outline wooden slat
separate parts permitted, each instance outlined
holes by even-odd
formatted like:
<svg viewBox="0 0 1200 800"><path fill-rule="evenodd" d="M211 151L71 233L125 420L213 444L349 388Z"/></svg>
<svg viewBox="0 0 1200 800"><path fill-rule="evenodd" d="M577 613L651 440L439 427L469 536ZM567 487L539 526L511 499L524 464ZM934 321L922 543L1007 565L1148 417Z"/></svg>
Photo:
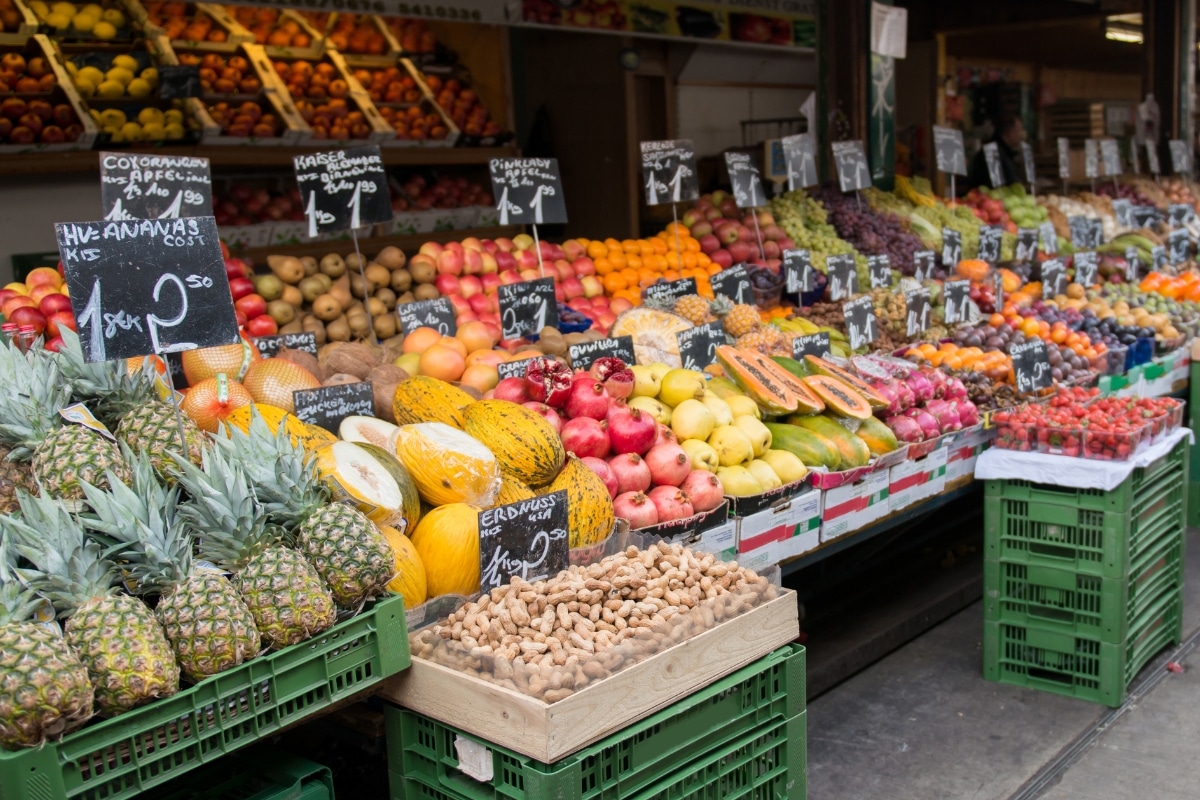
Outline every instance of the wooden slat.
<svg viewBox="0 0 1200 800"><path fill-rule="evenodd" d="M366 254L373 254L388 246L394 246L406 252L416 251L424 242L439 242L460 241L466 237L488 238L512 237L522 232L523 228L516 226L499 226L484 228L438 231L411 235L379 236L358 239L359 248ZM259 261L270 255L285 255L300 256L331 253L346 254L354 252L354 242L350 239L330 241L308 242L292 245L274 245L233 251L234 256Z"/></svg>

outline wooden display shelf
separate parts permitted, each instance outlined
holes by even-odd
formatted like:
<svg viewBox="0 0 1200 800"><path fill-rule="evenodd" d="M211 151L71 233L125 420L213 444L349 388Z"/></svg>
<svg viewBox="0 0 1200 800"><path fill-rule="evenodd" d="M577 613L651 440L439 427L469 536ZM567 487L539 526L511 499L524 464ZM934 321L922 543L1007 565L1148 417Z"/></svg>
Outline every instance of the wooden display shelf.
<svg viewBox="0 0 1200 800"><path fill-rule="evenodd" d="M369 256L388 246L394 246L409 254L415 252L423 243L433 241L442 243L461 240L468 237L487 238L512 237L522 232L522 228L518 226L497 226L481 228L437 231L410 235L376 236L360 238L358 243L360 251ZM333 253L346 254L354 252L354 242L348 238L343 240L306 242L294 245L278 245L250 248L232 252L235 257L257 261L271 255L282 255L301 256Z"/></svg>
<svg viewBox="0 0 1200 800"><path fill-rule="evenodd" d="M128 151L151 155L207 157L214 168L227 167L285 167L290 170L295 156L321 150L320 142L316 142L310 147L227 146L133 147ZM486 164L492 158L518 156L520 151L515 147L469 148L403 147L382 149L383 160L387 166L462 165ZM94 151L26 153L18 157L0 158L0 175L29 175L59 173L84 173L98 170L98 152ZM340 145L330 144L330 148Z"/></svg>

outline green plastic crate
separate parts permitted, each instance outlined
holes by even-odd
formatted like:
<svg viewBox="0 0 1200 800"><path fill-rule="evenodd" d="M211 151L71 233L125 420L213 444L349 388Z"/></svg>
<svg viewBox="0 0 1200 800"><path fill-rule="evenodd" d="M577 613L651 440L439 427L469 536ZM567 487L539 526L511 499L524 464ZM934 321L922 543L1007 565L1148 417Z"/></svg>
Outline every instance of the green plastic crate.
<svg viewBox="0 0 1200 800"><path fill-rule="evenodd" d="M1129 685L1141 669L1163 648L1180 642L1182 637L1182 594L1178 587L1164 592L1136 621L1128 638L1124 643L1105 643L1097 639L1031 625L1024 626L1001 622L984 622L983 672L986 679L1060 694L1116 707L1123 702Z"/></svg>
<svg viewBox="0 0 1200 800"><path fill-rule="evenodd" d="M451 792L452 796L481 800L554 798L558 800L602 800L630 797L659 783L692 759L715 751L778 722L795 718L805 711L805 649L798 645L787 645L653 715L550 765L505 749L408 710L390 706L386 710L389 769L397 776ZM459 736L482 745L490 751L494 778L488 784L476 781L460 771L454 743Z"/></svg>
<svg viewBox="0 0 1200 800"><path fill-rule="evenodd" d="M1126 579L1097 577L1059 568L986 559L984 565L984 620L1057 629L1113 643L1122 643L1129 634L1131 623L1167 589L1181 590L1183 578L1183 532L1181 528L1178 536L1165 538L1135 559L1130 577Z"/></svg>
<svg viewBox="0 0 1200 800"><path fill-rule="evenodd" d="M1130 574L1135 560L1146 549L1159 545L1164 537L1178 537L1185 523L1186 485L1181 479L1153 484L1144 491L1134 513L1108 512L1071 505L1005 498L987 497L984 502L984 554L986 559L1062 568L1100 577L1123 578Z"/></svg>
<svg viewBox="0 0 1200 800"><path fill-rule="evenodd" d="M219 762L189 775L175 779L155 793L155 800L335 800L333 775L329 768L274 747L260 746L231 755Z"/></svg>
<svg viewBox="0 0 1200 800"><path fill-rule="evenodd" d="M0 753L0 800L124 800L317 714L341 700L356 695L410 665L402 597L392 596L374 603L362 613L309 640L250 661L151 704L90 726L36 749Z"/></svg>
<svg viewBox="0 0 1200 800"><path fill-rule="evenodd" d="M806 713L801 713L788 719L775 719L697 756L635 793L614 788L612 792L587 795L618 800L769 800L805 800L807 783ZM455 787L428 784L418 778L409 778L390 772L390 800L469 800L480 795L458 791ZM561 800L579 795L536 794L505 795L495 796Z"/></svg>

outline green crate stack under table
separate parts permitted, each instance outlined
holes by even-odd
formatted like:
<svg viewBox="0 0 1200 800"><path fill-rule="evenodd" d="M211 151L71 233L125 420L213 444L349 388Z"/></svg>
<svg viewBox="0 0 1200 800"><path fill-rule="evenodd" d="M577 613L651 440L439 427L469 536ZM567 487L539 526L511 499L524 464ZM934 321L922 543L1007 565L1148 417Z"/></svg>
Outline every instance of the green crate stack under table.
<svg viewBox="0 0 1200 800"><path fill-rule="evenodd" d="M423 715L392 705L386 706L387 738L391 800L618 800L622 798L661 798L665 800L720 800L742 798L805 800L806 788L805 650L794 644L779 649L653 715L549 765L488 742ZM480 754L491 779L478 780L463 771L459 747Z"/></svg>
<svg viewBox="0 0 1200 800"><path fill-rule="evenodd" d="M241 751L196 772L173 780L154 793L155 800L335 800L332 770L327 767L272 746L263 745Z"/></svg>
<svg viewBox="0 0 1200 800"><path fill-rule="evenodd" d="M1116 707L1122 703L1129 685L1142 667L1166 646L1180 643L1182 632L1183 555L1188 499L1188 442L1183 439L1164 457L1144 468L1137 468L1116 490L1081 489L1013 480L986 480L985 500L983 672L986 679L1055 692Z"/></svg>

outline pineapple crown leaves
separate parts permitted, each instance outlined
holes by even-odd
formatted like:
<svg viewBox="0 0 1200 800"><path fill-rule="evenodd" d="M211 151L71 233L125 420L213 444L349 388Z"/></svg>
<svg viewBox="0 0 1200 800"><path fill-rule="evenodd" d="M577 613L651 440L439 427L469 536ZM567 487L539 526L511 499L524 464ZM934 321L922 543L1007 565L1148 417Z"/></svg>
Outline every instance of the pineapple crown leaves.
<svg viewBox="0 0 1200 800"><path fill-rule="evenodd" d="M710 312L719 317L723 317L733 310L734 304L731 299L723 295L718 295L709 303Z"/></svg>
<svg viewBox="0 0 1200 800"><path fill-rule="evenodd" d="M34 591L23 584L17 575L15 568L16 551L9 547L8 537L0 530L0 626L31 619L41 601Z"/></svg>
<svg viewBox="0 0 1200 800"><path fill-rule="evenodd" d="M0 384L6 388L6 397L0 407L0 440L15 446L9 460L26 460L31 457L33 448L64 423L57 413L70 402L70 387L62 381L58 365L44 349L34 349L24 352L0 336Z"/></svg>
<svg viewBox="0 0 1200 800"><path fill-rule="evenodd" d="M660 295L648 297L643 304L643 307L669 312L673 312L676 301L675 297Z"/></svg>
<svg viewBox="0 0 1200 800"><path fill-rule="evenodd" d="M125 359L88 363L84 356L78 335L69 329L62 332L63 344L58 353L57 358L61 372L76 398L89 404L90 410L112 429L125 413L145 404L160 401L154 383L154 368L149 358L143 358L140 370L130 370Z"/></svg>

